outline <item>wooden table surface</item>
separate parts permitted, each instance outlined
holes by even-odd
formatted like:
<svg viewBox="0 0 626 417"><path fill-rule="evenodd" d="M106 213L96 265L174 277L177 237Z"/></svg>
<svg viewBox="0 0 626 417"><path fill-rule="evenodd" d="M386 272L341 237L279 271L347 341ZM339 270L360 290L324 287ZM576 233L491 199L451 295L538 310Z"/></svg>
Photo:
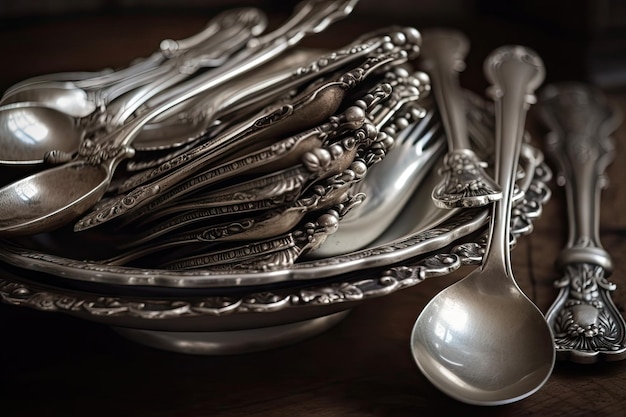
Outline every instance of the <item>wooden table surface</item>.
<svg viewBox="0 0 626 417"><path fill-rule="evenodd" d="M321 335L287 347L256 353L218 357L185 355L161 351L130 342L107 327L67 316L0 304L0 360L0 416L149 416L153 417L188 416L399 416L462 415L471 412L487 416L623 416L626 409L626 361L591 365L559 363L544 388L525 400L505 406L480 408L459 403L440 393L421 375L410 356L409 337L414 320L428 300L439 291L469 271L463 270L450 276L434 279L358 306L341 323ZM163 37L185 37L200 29L207 19L203 16L97 16L78 19L44 20L28 24L7 25L0 33L0 87L5 88L19 80L35 74L74 69L93 69L123 65L136 56L147 56ZM521 239L513 253L514 272L524 290L544 312L557 294L552 283L557 277L552 264L567 238L563 192L552 183L553 195L531 235ZM610 187L602 192L601 242L615 258L613 281L619 286L613 297L622 313L626 304L626 260L620 255L626 252L626 197L622 163L626 150L626 125L614 134L617 150L616 162L609 167ZM576 59L566 64L549 53L555 45L538 34L507 29L497 37L480 37L483 31L469 32L475 46L463 81L483 89L480 61L492 48L508 42L523 42L545 55L550 82L574 74ZM311 43L341 45L374 25L345 20ZM626 112L626 94L609 90L608 95Z"/></svg>

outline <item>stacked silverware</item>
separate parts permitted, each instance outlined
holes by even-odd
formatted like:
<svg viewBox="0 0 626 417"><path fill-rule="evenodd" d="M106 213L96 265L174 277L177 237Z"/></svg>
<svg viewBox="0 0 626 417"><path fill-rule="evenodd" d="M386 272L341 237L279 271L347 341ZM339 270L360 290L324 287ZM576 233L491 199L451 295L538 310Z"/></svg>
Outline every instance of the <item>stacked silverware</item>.
<svg viewBox="0 0 626 417"><path fill-rule="evenodd" d="M26 80L5 92L3 102L11 120L29 119L29 111L40 111L69 123L63 126L37 117L37 128L48 131L62 127L63 145L24 139L25 130L14 126L2 142L14 155L6 157L6 163L39 165L41 171L6 185L0 192L2 197L0 234L10 236L55 231L74 222L75 232L97 227L97 239L106 239L119 255L101 262L122 265L141 258L148 267L250 269L288 266L300 255L320 245L349 209L363 200L363 194L350 194L350 188L364 177L368 168L382 160L399 133L427 112L419 103L431 88L426 74L414 71L407 63L418 55L421 39L417 29L394 27L361 36L352 43L333 52L316 53L290 50L304 35L317 32L352 9L352 1L304 1L285 24L269 34L258 34L266 19L259 10L245 9L219 15L208 28L188 47L165 52L113 74L103 75L110 81L76 80L64 91L57 81ZM60 90L73 96L85 92L84 101L72 100L76 106L61 107L57 95L53 103L19 101ZM26 200L20 189L37 188L37 192ZM168 257L151 255L185 246ZM199 67L211 67L192 77ZM275 251L273 264L265 258ZM71 192L60 191L63 182Z"/></svg>

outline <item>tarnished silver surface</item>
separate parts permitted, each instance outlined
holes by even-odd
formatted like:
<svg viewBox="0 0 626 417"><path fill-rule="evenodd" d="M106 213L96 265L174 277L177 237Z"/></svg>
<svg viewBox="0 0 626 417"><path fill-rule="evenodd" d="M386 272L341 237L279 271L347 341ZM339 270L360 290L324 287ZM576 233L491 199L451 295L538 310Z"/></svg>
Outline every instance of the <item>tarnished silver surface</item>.
<svg viewBox="0 0 626 417"><path fill-rule="evenodd" d="M437 205L443 208L472 207L485 205L502 197L501 189L485 171L486 164L480 160L472 149L469 141L464 102L457 74L465 68L464 60L469 50L469 40L459 31L448 29L430 29L423 34L424 39L421 56L423 65L432 77L434 94L448 140L448 151L445 157L440 171L443 176L442 182L433 189L432 197Z"/></svg>
<svg viewBox="0 0 626 417"><path fill-rule="evenodd" d="M195 189L203 185L202 181L195 180L192 176L212 163L219 163L220 159L242 149L250 151L261 148L277 138L294 131L301 132L324 122L336 112L348 92L362 82L377 69L401 59L396 53L367 59L363 64L334 79L324 83L311 91L307 90L294 98L290 102L271 107L254 118L238 126L234 129L196 147L171 161L165 163L146 174L148 178L157 178L145 184L145 176L141 176L138 180L141 185L124 194L119 195L99 205L80 219L75 225L75 231L81 231L103 224L121 216L135 213L142 214ZM188 177L195 187L186 186Z"/></svg>
<svg viewBox="0 0 626 417"><path fill-rule="evenodd" d="M545 316L551 326L558 358L579 363L594 363L600 361L620 360L626 358L626 325L610 294L617 286L608 279L613 269L611 255L601 246L599 235L600 193L606 185L605 169L614 157L614 147L610 135L621 121L621 116L600 92L590 86L579 83L564 83L547 86L542 92L539 109L541 118L550 131L546 138L547 151L558 166L558 184L565 187L569 225L569 235L566 247L559 257L557 265L563 276L554 283L561 291Z"/></svg>
<svg viewBox="0 0 626 417"><path fill-rule="evenodd" d="M551 375L555 358L551 332L541 312L526 296L516 284L510 261L510 233L514 183L517 161L522 145L526 111L533 101L535 89L543 82L545 70L541 59L532 51L520 46L505 46L493 51L485 61L485 74L492 86L490 92L496 103L496 165L495 178L502 189L503 197L494 203L489 230L488 244L480 267L439 293L425 306L415 323L411 337L411 348L415 360L422 373L440 390L455 399L474 405L497 405L510 403L528 397L541 388Z"/></svg>

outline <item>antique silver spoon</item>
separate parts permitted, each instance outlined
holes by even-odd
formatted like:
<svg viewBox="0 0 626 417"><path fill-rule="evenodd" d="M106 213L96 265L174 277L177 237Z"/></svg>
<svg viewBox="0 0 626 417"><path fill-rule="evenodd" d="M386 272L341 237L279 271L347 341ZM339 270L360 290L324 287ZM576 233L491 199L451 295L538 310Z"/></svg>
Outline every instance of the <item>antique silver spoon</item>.
<svg viewBox="0 0 626 417"><path fill-rule="evenodd" d="M384 33L372 32L370 36L363 36L345 47L324 54L299 51L294 51L258 68L254 73L244 79L240 77L234 83L226 83L183 104L184 109L174 108L161 120L161 116L147 126L133 143L136 150L163 150L175 147L198 140L212 127L235 115L237 119L244 120L246 114L252 116L260 111L289 96L289 91L296 91L304 85L317 78L321 78L368 56L376 56L389 51L400 38L410 37L411 33L404 33L394 26L393 31ZM180 87L175 87L165 92L161 99L166 100ZM166 140L154 138L155 130L158 136L164 135ZM144 107L151 107L154 100L145 102Z"/></svg>
<svg viewBox="0 0 626 417"><path fill-rule="evenodd" d="M564 83L547 86L542 92L539 115L551 132L547 136L547 150L559 167L558 184L565 187L568 207L569 235L566 247L559 256L557 265L563 275L555 284L561 291L545 316L553 331L557 358L579 363L593 363L604 360L610 361L626 359L626 323L609 295L616 287L608 278L613 268L611 257L603 248L599 239L600 190L606 185L605 170L614 156L614 147L609 134L621 123L621 116L599 91L581 83Z"/></svg>
<svg viewBox="0 0 626 417"><path fill-rule="evenodd" d="M542 387L552 373L555 357L551 331L541 311L528 299L515 282L510 261L510 224L514 178L521 146L526 110L534 100L533 92L544 79L544 67L540 58L532 51L520 46L505 46L494 51L485 62L485 73L492 86L489 91L496 102L496 178L503 191L503 198L494 203L490 226L490 236L482 265L463 279L443 290L428 303L417 319L411 337L411 346L414 359L422 372L438 389L458 400L475 405L500 405L520 400L532 394Z"/></svg>
<svg viewBox="0 0 626 417"><path fill-rule="evenodd" d="M433 189L432 197L436 206L442 208L469 207L483 206L502 197L500 188L483 169L484 164L471 148L468 134L464 101L457 74L465 68L464 60L469 48L469 40L460 32L450 29L431 29L424 32L421 56L424 68L429 71L433 84L433 91L448 140L448 151L444 158L441 172L444 176L440 184Z"/></svg>

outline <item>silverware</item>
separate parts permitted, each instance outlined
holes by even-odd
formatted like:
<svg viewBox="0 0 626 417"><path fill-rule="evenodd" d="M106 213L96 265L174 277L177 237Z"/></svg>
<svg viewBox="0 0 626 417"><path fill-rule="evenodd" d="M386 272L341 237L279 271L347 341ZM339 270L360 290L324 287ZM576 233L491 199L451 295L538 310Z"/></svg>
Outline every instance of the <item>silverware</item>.
<svg viewBox="0 0 626 417"><path fill-rule="evenodd" d="M361 204L365 196L361 194L350 195L344 192L346 187L335 188L331 186L327 196L321 195L316 196L314 204L316 209L314 219L309 221L298 223L302 218L295 219L295 224L288 227L288 231L278 234L272 230L271 235L268 239L252 240L231 248L218 251L204 251L188 256L174 256L172 260L162 262L158 266L162 268L181 270L209 268L217 272L278 270L292 267L299 258L323 243L328 236L336 232L342 219L352 208ZM290 217L290 211L300 210L295 205L282 212L271 216L269 227L273 229L278 221L284 216ZM220 237L208 235L209 240ZM227 234L231 234L230 230L222 229ZM239 230L234 230L236 235Z"/></svg>
<svg viewBox="0 0 626 417"><path fill-rule="evenodd" d="M341 226L336 233L328 237L324 243L309 255L317 258L345 254L368 246L391 227L397 216L438 160L445 147L445 141L441 126L434 106L430 106L425 115L400 133L382 163L375 165L368 171L365 179L354 186L353 191L364 193L367 197L364 202L350 211L342 221Z"/></svg>
<svg viewBox="0 0 626 417"><path fill-rule="evenodd" d="M337 320L337 313L343 317L353 306L420 284L424 280L449 274L461 265L475 262L475 256L456 247L447 253L445 242L433 253L432 248L392 266L389 258L381 264L381 258L407 247L415 255L415 249L434 236L428 231L410 242L406 241L397 246L369 249L365 252L313 262L296 263L292 268L235 272L231 270L212 272L203 269L183 270L152 270L96 265L67 260L63 262L43 254L24 255L25 263L47 261L47 275L37 268L40 278L52 283L59 279L58 272L63 280L79 280L93 282L150 287L149 295L116 296L91 290L87 291L71 290L26 279L27 274L14 268L4 270L0 283L0 299L7 304L66 314L92 321L125 328L124 334L134 340L181 352L214 354L239 352L242 347L267 348L293 341L294 333L299 338L311 334L310 323L316 333ZM526 194L530 200L541 203L542 199L535 200L534 190L547 179L540 173L547 168L543 165L537 172L536 181ZM341 276L336 275L360 262L365 271ZM224 294L211 292L225 286L237 286L240 291ZM292 281L290 285L278 287L258 287L266 282ZM461 211L464 218L470 213L486 213L486 209ZM235 330L237 338L223 337L230 330ZM201 296L195 291L184 291L192 288L201 289ZM314 280L297 283L294 279ZM526 216L521 210L516 210L517 215ZM119 280L109 281L116 273ZM469 225L462 219L463 229ZM328 280L319 279L330 276L335 278ZM440 210L448 215L451 210ZM160 343L150 343L156 338Z"/></svg>
<svg viewBox="0 0 626 417"><path fill-rule="evenodd" d="M433 189L432 196L436 205L442 208L469 207L485 205L502 197L501 189L484 170L485 165L471 149L468 134L464 101L457 74L465 68L464 60L469 48L469 40L460 32L449 29L430 29L423 34L423 43L421 52L422 64L433 80L433 91L448 140L448 150L441 169L442 182Z"/></svg>
<svg viewBox="0 0 626 417"><path fill-rule="evenodd" d="M557 266L563 276L554 283L561 290L546 315L553 332L558 358L579 363L620 360L626 358L626 324L610 296L617 286L608 280L613 268L611 256L601 245L599 235L600 190L606 186L605 169L614 157L614 146L609 134L621 123L621 114L607 100L600 91L581 83L563 83L548 86L542 91L539 109L541 118L550 131L546 138L546 149L558 166L558 184L565 187L569 225L569 235L566 247L559 256Z"/></svg>
<svg viewBox="0 0 626 417"><path fill-rule="evenodd" d="M156 210L148 206L148 210L132 217L129 222L138 221L137 227L143 229L149 224L164 218L194 210L211 209L205 213L211 217L210 210L215 210L214 216L234 214L221 205L219 197L229 193L226 189L233 189L220 184L228 180L236 184L232 188L238 188L241 194L251 187L243 187L242 177L274 175L288 179L279 173L298 164L306 153L317 149L326 148L337 138L362 127L366 122L366 109L353 105L348 107L340 114L332 115L327 122L308 130L275 142L261 148L227 160L206 169L197 175L179 183L172 191L172 198L184 195L188 190L193 192L203 189L208 189L207 193L182 199L178 198L173 202L164 201ZM243 207L251 201L237 200L239 213L256 210L251 205L248 210ZM387 93L382 90L375 93L372 97L379 95L378 99L382 99ZM262 191L255 195L261 201L268 197Z"/></svg>
<svg viewBox="0 0 626 417"><path fill-rule="evenodd" d="M344 119L356 121L354 114L361 112L374 122L365 124L344 135L330 134L320 145L303 153L299 163L279 171L269 170L270 174L257 180L237 184L201 198L201 203L195 199L190 204L205 207L181 211L153 227L136 226L137 230L141 231L138 237L122 245L128 249L115 262L134 258L137 253L141 255L172 246L190 244L256 240L267 239L287 233L315 211L323 210L336 203L354 208L356 195L352 190L353 185L361 181L368 168L382 160L388 147L395 142L395 132L401 132L410 122L413 117L422 117L424 112L408 110L427 88L427 81L408 77L404 84L394 86L400 92L392 93L389 84L382 83L346 110ZM192 262L198 266L211 267L210 263L201 259L209 259L216 250L221 250L221 246L212 245ZM252 265L262 265L258 258L265 258L268 253L256 252ZM318 237L319 243L298 251L298 256L319 246L323 241ZM291 256L285 257L282 266L286 267L293 254L290 248ZM275 245L268 245L273 253L279 250ZM189 230L188 226L199 223L200 227ZM171 206L176 209L180 206L178 201ZM155 208L156 214L163 209ZM140 217L151 216L149 212Z"/></svg>
<svg viewBox="0 0 626 417"><path fill-rule="evenodd" d="M175 138L168 137L165 145L161 139L157 144L160 150L199 140L214 126L224 132L229 119L243 120L247 114L249 118L263 109L290 98L295 92L303 89L307 84L353 65L368 57L374 57L408 45L418 46L419 34L414 28L395 28L391 33L374 32L360 37L354 42L338 50L322 54L318 53L306 60L296 59L294 64L289 65L290 57L283 53L281 57L260 67L246 77L239 77L216 87L189 100L164 115L166 120L154 120L168 126L167 119L174 119L174 123L169 123L169 128L178 128ZM132 144L137 150L154 149L155 144L150 141L145 128ZM176 93L177 87L165 92L161 99L166 99ZM205 83L211 82L211 74L201 76ZM393 43L398 42L400 37L404 40L404 45L399 46ZM145 103L145 107L151 108L153 99ZM146 127L154 131L152 124ZM292 53L291 58L298 57ZM181 133L187 137L180 138ZM163 134L169 134L166 129Z"/></svg>
<svg viewBox="0 0 626 417"><path fill-rule="evenodd" d="M151 99L158 100L170 88L177 85L181 85L185 88L182 82L195 76L201 69L206 68L205 73L222 72L218 68L225 64L245 46L250 44L267 27L267 19L258 9L234 9L231 16L223 16L222 27L219 32L203 42L198 44L161 66L167 70L122 96L116 93L117 100L112 100L108 105L105 112L101 111L91 116L91 120L87 122L92 131L104 125L108 130L122 124L135 115L138 110ZM154 108L163 101L159 101L148 108Z"/></svg>
<svg viewBox="0 0 626 417"><path fill-rule="evenodd" d="M27 177L0 188L0 199L3 203L0 207L0 235L15 235L36 233L51 230L66 224L82 214L99 201L105 193L120 162L134 154L130 144L144 126L157 116L173 107L218 84L268 61L298 42L306 35L325 29L329 24L351 12L356 0L309 0L305 0L297 8L298 13L276 32L285 32L285 36L278 39L283 41L269 44L262 44L252 53L247 52L221 67L222 76L214 79L214 84L200 85L190 83L184 93L155 107L148 112L130 121L98 141L84 140L79 149L79 157L72 161ZM269 37L275 42L277 37Z"/></svg>
<svg viewBox="0 0 626 417"><path fill-rule="evenodd" d="M430 198L432 186L438 180L436 172L430 171L423 185L419 186L401 215L389 230L371 246L354 252L321 259L301 259L289 268L238 272L221 271L217 272L207 269L184 271L116 266L83 260L101 258L109 245L103 246L100 236L90 237L89 232L79 234L56 231L31 237L28 246L9 240L0 240L0 260L7 264L71 281L118 285L125 287L147 286L155 290L160 289L166 292L173 288L199 288L234 287L326 278L367 269L397 265L390 274L414 282L432 276L451 273L461 265L477 264L482 257L486 239L473 237L473 234L483 232L488 221L488 208L448 210L436 208ZM531 231L533 220L538 217L550 194L547 185L550 171L543 161L542 153L528 144L520 155L520 169L526 173L524 180L518 182L526 197L517 203L512 214L512 233L516 236ZM493 118L485 101L481 105L479 96L470 103L486 111L485 119ZM429 253L428 262L416 264L413 261ZM450 250L446 249L462 239L469 240ZM480 141L474 143L476 150L482 152ZM493 142L493 133L489 133L486 138Z"/></svg>
<svg viewBox="0 0 626 417"><path fill-rule="evenodd" d="M544 68L540 58L532 51L519 46L497 48L485 61L485 73L492 86L489 91L496 102L496 178L503 191L503 198L495 202L492 211L488 244L481 266L459 281L440 292L425 307L416 321L411 337L411 346L414 358L422 373L439 389L453 398L475 405L500 405L520 400L539 390L551 375L555 358L551 332L542 313L526 296L516 284L510 261L510 225L514 179L521 146L526 110L532 102L534 91L544 79Z"/></svg>
<svg viewBox="0 0 626 417"><path fill-rule="evenodd" d="M280 88L287 84L283 78L275 90L270 87L277 76L294 68L301 68L307 63L313 62L315 58L321 59L319 50L294 49L281 55L280 59L276 59L260 67L249 77L240 77L217 88L217 91L199 95L173 108L144 127L133 143L138 154L126 164L127 170L136 171L155 167L161 164L150 159L162 159L161 163L173 158L180 149L188 147L208 136L215 136L218 132L222 132L231 125L233 120L242 120L257 113L274 101L289 95L288 91ZM237 104L233 108L233 113L228 112L221 114L217 112L217 104L228 105L231 100ZM156 153L161 157L155 158L153 151L165 151L169 151L170 158L163 157L163 152ZM265 86L269 91L265 94L259 93L255 90ZM221 102L220 98L235 90L238 91Z"/></svg>
<svg viewBox="0 0 626 417"><path fill-rule="evenodd" d="M304 214L318 206L319 200L332 200L337 193L330 188L318 195L317 201L301 200L301 195L309 186L304 179L294 180L299 167L310 177L323 178L334 171L346 169L353 159L354 155L346 155L351 149L336 150L331 154L330 147L339 148L345 142L355 147L365 140L373 140L370 136L357 138L363 131L375 136L376 130L366 123L366 109L351 105L342 115L332 116L328 122L308 131L263 148L257 153L247 154L205 172L178 187L180 193L198 184L209 189L208 193L188 199L179 199L164 207L147 207L147 211L141 212L118 229L135 231L132 238L124 240L120 247L125 251L116 262L134 259L134 252L146 253L146 245L158 250L173 245L180 245L179 241L193 242L231 240L240 240L265 239L285 233L296 225ZM234 180L235 186L209 187L216 182L251 173L256 180L243 182ZM369 106L389 96L388 91L379 91L363 99L360 103L371 102ZM198 223L202 224L200 228L171 235L179 229L187 228ZM255 169L262 168L268 159L272 167L255 173ZM277 161L265 157L276 152L281 159ZM314 162L315 158L326 159L327 165ZM283 169L277 169L276 162L286 165ZM229 220L224 225L224 216Z"/></svg>
<svg viewBox="0 0 626 417"><path fill-rule="evenodd" d="M275 129L270 122L272 118L277 118L278 125L284 125L287 119L299 118L290 114L296 110L289 107L298 103L298 97L292 95L283 100L275 100L277 91L284 95L291 89L299 89L304 91L298 96L316 96L303 87L317 79L322 80L330 74L333 78L342 79L332 71L344 71L344 84L349 87L354 83L359 83L376 69L391 63L383 60L393 57L398 66L418 48L421 41L419 32L412 28L394 28L392 32L374 33L360 38L355 42L336 51L318 56L307 64L270 74L264 79L253 76L251 81L237 80L236 84L223 86L212 92L214 96L201 97L202 101L194 112L183 120L190 124L198 138L210 122L214 122L217 117L223 117L226 109L232 112L241 111L242 101L249 105L251 101L261 100L268 95L272 98L262 110L249 116L250 122L242 122L220 132L220 138L213 139L183 154L179 154L155 168L129 178L119 186L119 192L127 192L158 177L165 175L171 170L180 167L182 161L187 163L208 153L211 158L215 158L215 149L217 144L236 140L240 141L245 134L249 134L258 129L257 124ZM323 121L323 113L317 114L312 112L309 117L302 117L302 121L310 119L311 125L315 125L314 120ZM339 103L339 98L319 97L329 103L326 111L333 110L334 103ZM308 89L315 88L324 90L311 84ZM183 172L176 175L187 175Z"/></svg>
<svg viewBox="0 0 626 417"><path fill-rule="evenodd" d="M161 41L160 50L150 56L122 69L104 74L80 79L73 79L73 77L82 73L64 73L48 74L21 81L6 90L1 100L0 105L20 102L36 102L77 118L85 117L128 91L145 84L167 72L173 67L177 67L180 58L195 49L209 51L224 42L230 43L231 39L226 38L225 33L242 23L256 31L262 31L267 25L267 19L261 10L254 8L239 8L225 11L214 17L202 31L189 38L177 41L169 39ZM208 65L212 65L210 61L204 60ZM232 37L237 33L230 33Z"/></svg>
<svg viewBox="0 0 626 417"><path fill-rule="evenodd" d="M290 102L271 107L254 118L238 126L233 130L217 137L168 162L147 174L151 179L153 175L162 177L132 190L96 207L76 223L75 230L80 231L96 226L128 213L136 212L150 203L150 210L175 196L189 191L182 188L176 193L176 189L180 183L205 167L210 162L214 163L234 152L244 149L253 150L266 144L268 139L274 140L283 135L304 130L323 122L336 111L347 93L377 70L389 65L403 63L407 56L403 54L392 53L368 59L359 66L332 80L324 83L311 91L306 90Z"/></svg>

